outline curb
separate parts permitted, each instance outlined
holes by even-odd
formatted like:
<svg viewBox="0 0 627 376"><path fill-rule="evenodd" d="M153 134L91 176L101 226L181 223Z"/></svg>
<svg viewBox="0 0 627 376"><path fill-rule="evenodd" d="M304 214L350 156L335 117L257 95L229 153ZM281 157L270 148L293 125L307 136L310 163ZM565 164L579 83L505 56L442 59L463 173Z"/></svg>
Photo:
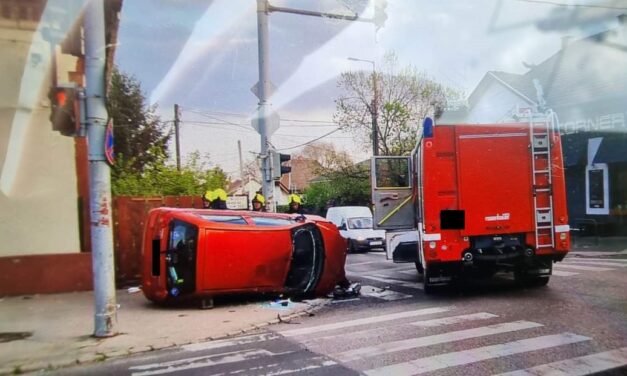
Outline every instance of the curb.
<svg viewBox="0 0 627 376"><path fill-rule="evenodd" d="M224 339L244 334L256 330L262 329L276 324L288 322L296 318L311 314L311 313L324 307L330 303L331 299L327 298L318 298L309 303L301 309L284 316L277 312L277 318L267 321L255 324L251 324L243 329L230 332L226 334L213 337L211 336L201 340L167 344L160 344L140 347L136 348L132 347L123 349L118 349L103 353L104 352L89 353L81 355L77 359L67 360L35 361L27 364L0 368L0 375L11 375L22 374L45 371L58 371L60 369L94 364L98 362L102 362L159 350L170 349L190 344Z"/></svg>

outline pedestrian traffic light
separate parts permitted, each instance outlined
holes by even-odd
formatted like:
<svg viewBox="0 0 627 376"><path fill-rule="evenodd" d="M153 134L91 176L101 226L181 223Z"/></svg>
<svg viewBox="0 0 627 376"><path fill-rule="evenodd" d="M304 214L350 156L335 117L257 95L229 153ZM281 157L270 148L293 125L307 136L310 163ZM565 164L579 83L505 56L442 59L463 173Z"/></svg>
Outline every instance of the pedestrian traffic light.
<svg viewBox="0 0 627 376"><path fill-rule="evenodd" d="M68 136L75 136L80 128L79 112L77 88L73 86L66 87L64 86L55 86L50 89L48 97L49 97L51 106L50 120L52 124L52 129L59 132L63 135Z"/></svg>
<svg viewBox="0 0 627 376"><path fill-rule="evenodd" d="M272 155L272 177L275 179L280 179L282 175L291 172L291 166L284 166L283 163L291 160L291 155L287 154L283 154L276 152L272 152L271 157Z"/></svg>
<svg viewBox="0 0 627 376"><path fill-rule="evenodd" d="M386 12L387 4L387 0L374 0L374 23L377 31L384 26L386 21L388 17Z"/></svg>

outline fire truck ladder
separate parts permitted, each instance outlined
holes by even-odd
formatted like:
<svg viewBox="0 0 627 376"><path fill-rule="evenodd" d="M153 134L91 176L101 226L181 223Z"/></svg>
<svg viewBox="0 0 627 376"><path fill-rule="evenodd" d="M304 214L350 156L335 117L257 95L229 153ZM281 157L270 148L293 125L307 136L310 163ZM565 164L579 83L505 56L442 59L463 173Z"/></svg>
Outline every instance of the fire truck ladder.
<svg viewBox="0 0 627 376"><path fill-rule="evenodd" d="M553 248L555 244L554 236L552 180L551 155L551 142L554 132L553 117L551 113L546 114L542 114L542 117L530 115L529 128L532 174L532 181L535 221L535 234L536 248Z"/></svg>

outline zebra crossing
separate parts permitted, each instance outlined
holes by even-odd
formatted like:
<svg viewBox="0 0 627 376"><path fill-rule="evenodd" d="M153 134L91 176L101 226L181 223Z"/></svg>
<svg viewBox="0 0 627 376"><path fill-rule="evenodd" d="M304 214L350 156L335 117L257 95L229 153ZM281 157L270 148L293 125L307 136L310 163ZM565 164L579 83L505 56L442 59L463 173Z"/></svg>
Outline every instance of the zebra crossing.
<svg viewBox="0 0 627 376"><path fill-rule="evenodd" d="M436 372L440 375L456 374L463 368L469 374L494 374L511 376L542 375L584 375L627 366L627 341L619 348L604 349L592 337L579 333L552 328L544 323L525 320L512 320L493 312L472 312L456 306L433 306L387 313L370 317L347 317L341 321L321 323L295 328L284 325L274 331L184 346L180 349L188 356L174 360L132 366L127 369L132 375L143 376L195 371L199 374L245 375L279 375L305 372L311 374L415 375ZM559 351L570 346L579 346L577 356L568 357L569 352ZM522 360L515 357L524 357L530 354L535 355Z"/></svg>

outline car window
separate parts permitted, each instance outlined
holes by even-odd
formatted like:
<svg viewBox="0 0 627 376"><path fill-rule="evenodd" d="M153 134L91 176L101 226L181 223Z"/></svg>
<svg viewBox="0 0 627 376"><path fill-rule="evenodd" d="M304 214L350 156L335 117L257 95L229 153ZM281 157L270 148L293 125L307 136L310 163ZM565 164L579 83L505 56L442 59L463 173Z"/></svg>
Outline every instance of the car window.
<svg viewBox="0 0 627 376"><path fill-rule="evenodd" d="M252 220L255 225L260 226L283 226L288 225L293 223L293 221L288 219L278 218L253 217L252 216Z"/></svg>
<svg viewBox="0 0 627 376"><path fill-rule="evenodd" d="M246 220L242 217L240 216L218 215L201 215L199 216L208 221L214 222L234 224L238 224L245 225L247 224Z"/></svg>

